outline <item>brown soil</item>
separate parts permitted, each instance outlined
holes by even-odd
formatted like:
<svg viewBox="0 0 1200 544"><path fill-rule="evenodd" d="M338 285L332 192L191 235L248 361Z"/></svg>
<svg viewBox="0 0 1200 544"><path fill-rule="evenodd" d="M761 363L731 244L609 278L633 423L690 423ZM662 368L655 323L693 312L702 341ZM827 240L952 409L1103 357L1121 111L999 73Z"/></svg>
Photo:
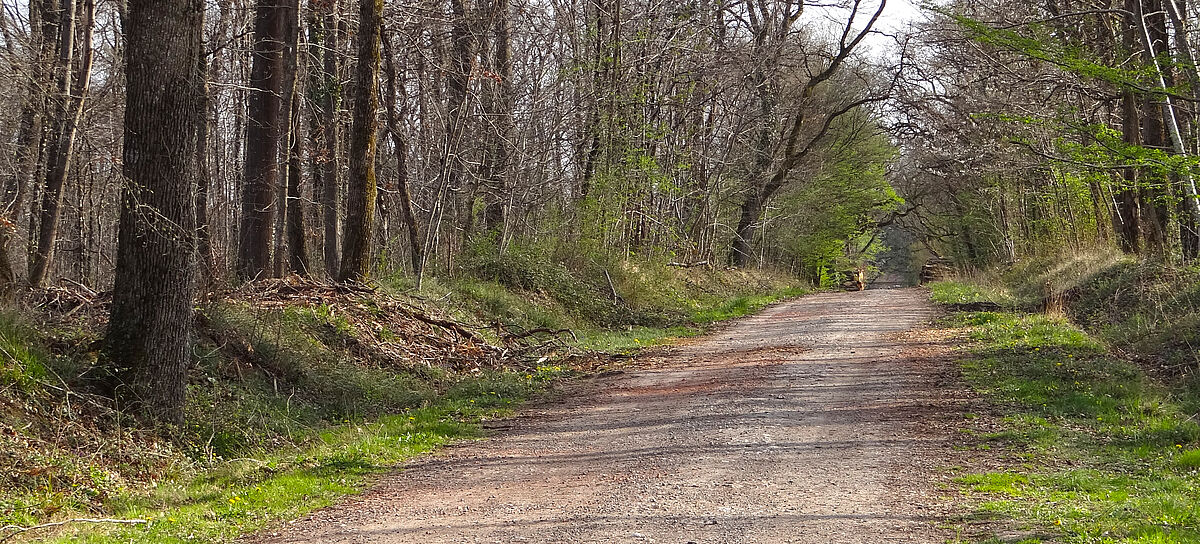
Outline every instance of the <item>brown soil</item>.
<svg viewBox="0 0 1200 544"><path fill-rule="evenodd" d="M938 527L946 515L946 500L938 496L963 408L962 394L945 359L946 341L921 329L936 313L922 290L900 289L816 295L777 305L711 335L665 350L629 373L597 380L559 403L532 408L489 439L465 444L409 465L364 494L257 537L260 543L494 543L622 542L719 543L941 543L953 536Z"/></svg>

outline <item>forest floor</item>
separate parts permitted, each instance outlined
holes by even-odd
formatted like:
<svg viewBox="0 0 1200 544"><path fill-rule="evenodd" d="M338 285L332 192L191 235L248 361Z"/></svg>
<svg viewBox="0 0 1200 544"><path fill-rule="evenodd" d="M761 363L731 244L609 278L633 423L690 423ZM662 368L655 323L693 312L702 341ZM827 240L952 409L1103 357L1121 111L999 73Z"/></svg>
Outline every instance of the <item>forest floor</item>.
<svg viewBox="0 0 1200 544"><path fill-rule="evenodd" d="M871 543L938 543L956 537L945 522L955 511L949 467L961 461L961 424L970 395L959 380L949 337L926 327L939 313L919 289L875 289L862 292L819 294L777 304L756 315L733 322L717 332L643 355L625 370L566 385L559 399L530 407L514 419L495 424L489 439L462 443L419 460L380 480L370 491L296 521L271 528L251 539L253 543L474 542Z"/></svg>

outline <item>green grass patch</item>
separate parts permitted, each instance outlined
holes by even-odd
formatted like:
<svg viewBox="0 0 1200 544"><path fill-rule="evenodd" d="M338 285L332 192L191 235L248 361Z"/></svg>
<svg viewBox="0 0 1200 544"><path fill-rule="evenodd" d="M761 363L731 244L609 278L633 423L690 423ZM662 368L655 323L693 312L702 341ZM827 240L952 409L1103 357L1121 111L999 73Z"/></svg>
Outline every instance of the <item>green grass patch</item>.
<svg viewBox="0 0 1200 544"><path fill-rule="evenodd" d="M988 303L1006 307L1012 306L1015 302L1015 297L1006 289L1000 286L983 284L965 281L940 281L929 284L934 303L949 305L960 305L980 303Z"/></svg>
<svg viewBox="0 0 1200 544"><path fill-rule="evenodd" d="M970 357L963 362L963 374L972 387L1005 414L986 432L974 432L981 444L999 445L1023 461L1000 471L963 475L956 480L982 517L1035 527L1065 543L1173 543L1200 542L1200 426L1189 408L1196 400L1186 388L1158 383L1133 363L1111 355L1101 343L1062 318L1010 313L977 312L954 314L947 325L966 328L972 340Z"/></svg>
<svg viewBox="0 0 1200 544"><path fill-rule="evenodd" d="M566 373L561 368L545 367L533 372L488 373L482 376L464 379L453 385L442 399L422 408L365 421L350 422L315 433L305 446L222 463L192 477L166 480L147 493L130 493L115 497L108 504L112 517L150 520L146 525L75 528L52 541L59 542L115 543L134 542L178 543L191 542L226 542L279 520L292 519L332 503L339 498L362 490L372 476L390 471L400 463L453 441L483 436L482 421L507 415L512 408Z"/></svg>

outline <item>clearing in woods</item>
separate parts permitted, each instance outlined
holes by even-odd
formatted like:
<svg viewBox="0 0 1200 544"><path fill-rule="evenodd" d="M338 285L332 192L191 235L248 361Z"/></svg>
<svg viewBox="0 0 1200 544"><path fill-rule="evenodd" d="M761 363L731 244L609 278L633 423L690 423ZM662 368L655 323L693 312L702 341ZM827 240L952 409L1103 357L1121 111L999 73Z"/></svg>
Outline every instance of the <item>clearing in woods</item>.
<svg viewBox="0 0 1200 544"><path fill-rule="evenodd" d="M939 528L946 506L937 489L962 409L950 366L940 355L943 346L922 343L914 332L936 315L925 291L916 288L814 295L774 306L711 335L664 350L634 371L579 386L569 400L531 408L486 440L466 443L407 466L404 471L381 480L371 491L255 538L262 543L670 542L675 543L941 543L954 536Z"/></svg>

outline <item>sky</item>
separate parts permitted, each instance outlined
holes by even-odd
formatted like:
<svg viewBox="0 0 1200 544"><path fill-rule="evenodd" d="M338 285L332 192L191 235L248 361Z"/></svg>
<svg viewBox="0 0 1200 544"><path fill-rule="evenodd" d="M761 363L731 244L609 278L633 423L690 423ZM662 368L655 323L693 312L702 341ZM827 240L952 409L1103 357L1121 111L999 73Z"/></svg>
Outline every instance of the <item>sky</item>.
<svg viewBox="0 0 1200 544"><path fill-rule="evenodd" d="M888 33L892 33L906 29L909 23L922 17L921 11L916 4L921 0L887 0L887 5L875 29ZM835 2L825 1L829 6L814 4L807 5L802 20L833 31L840 31L849 12L846 8L832 7ZM896 42L882 35L872 35L867 38L864 45L880 53L892 50ZM878 3L868 0L864 5L863 13L860 13L857 26L861 26L878 7Z"/></svg>

